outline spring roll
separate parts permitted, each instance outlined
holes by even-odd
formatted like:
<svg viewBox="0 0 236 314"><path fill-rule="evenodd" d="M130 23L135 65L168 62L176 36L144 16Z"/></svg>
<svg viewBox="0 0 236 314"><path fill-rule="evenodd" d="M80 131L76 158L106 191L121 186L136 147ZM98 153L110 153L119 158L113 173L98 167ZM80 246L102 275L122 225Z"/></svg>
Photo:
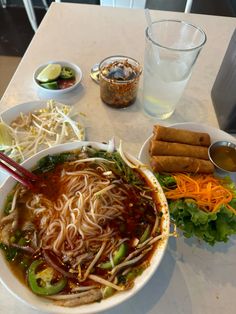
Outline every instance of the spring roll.
<svg viewBox="0 0 236 314"><path fill-rule="evenodd" d="M179 172L200 173L212 173L214 172L214 168L213 164L209 161L190 157L170 156L153 156L150 161L151 165L152 168L154 172Z"/></svg>
<svg viewBox="0 0 236 314"><path fill-rule="evenodd" d="M198 158L206 160L209 160L208 153L208 148L203 146L190 145L186 144L175 143L160 141L151 140L149 150L150 155L153 156L163 156L161 155L168 156L182 156Z"/></svg>
<svg viewBox="0 0 236 314"><path fill-rule="evenodd" d="M195 132L182 129L177 129L169 127L159 126L161 125L155 125L154 128L154 134L153 139L155 140L159 140L163 141L180 143L192 145L197 145L204 146L208 147L210 144L210 137L208 133Z"/></svg>

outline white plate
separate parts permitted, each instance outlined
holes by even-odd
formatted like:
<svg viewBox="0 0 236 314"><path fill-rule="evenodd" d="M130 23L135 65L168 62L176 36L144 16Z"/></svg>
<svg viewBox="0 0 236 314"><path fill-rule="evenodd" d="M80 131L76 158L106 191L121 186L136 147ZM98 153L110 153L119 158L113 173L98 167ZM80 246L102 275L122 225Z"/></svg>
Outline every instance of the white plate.
<svg viewBox="0 0 236 314"><path fill-rule="evenodd" d="M236 139L234 137L227 133L219 129L202 124L201 124L189 122L187 123L179 123L171 125L168 127L173 127L179 129L184 129L193 131L204 132L209 134L212 142L223 140L230 141L234 143L236 143ZM152 138L152 134L144 143L141 148L138 158L145 164L150 165L149 147L151 138ZM236 183L236 175L231 175L231 177Z"/></svg>
<svg viewBox="0 0 236 314"><path fill-rule="evenodd" d="M80 83L82 78L82 72L79 66L75 64L69 62L63 61L51 61L39 66L34 73L33 78L35 84L40 91L46 95L48 95L52 97L57 95L61 95L71 91L75 89ZM75 72L75 83L73 86L63 89L59 89L55 90L51 89L47 89L41 86L40 85L37 80L36 78L38 75L48 64L60 64L61 66L68 67L74 70Z"/></svg>
<svg viewBox="0 0 236 314"><path fill-rule="evenodd" d="M17 118L20 114L21 113L26 114L42 108L45 108L47 104L47 101L32 101L30 102L22 103L14 106L1 113L0 114L0 115L2 119L5 123L9 124ZM8 177L8 174L0 168L0 186L4 180ZM56 102L57 106L59 107L63 106L63 104Z"/></svg>
<svg viewBox="0 0 236 314"><path fill-rule="evenodd" d="M32 101L30 102L22 103L14 106L0 113L1 118L8 124L9 124L13 121L18 117L20 113L27 114L25 113L31 112L37 110L46 106L47 102L45 101Z"/></svg>

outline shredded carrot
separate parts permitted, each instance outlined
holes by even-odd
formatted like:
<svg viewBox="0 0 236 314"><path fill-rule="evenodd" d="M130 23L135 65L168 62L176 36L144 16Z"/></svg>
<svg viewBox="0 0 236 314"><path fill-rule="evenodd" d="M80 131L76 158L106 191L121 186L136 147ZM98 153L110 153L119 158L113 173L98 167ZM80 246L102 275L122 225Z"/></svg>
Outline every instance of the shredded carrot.
<svg viewBox="0 0 236 314"><path fill-rule="evenodd" d="M190 198L194 200L200 208L206 212L216 212L220 209L221 205L224 205L236 215L236 210L231 206L229 204L233 197L233 191L223 185L223 179L217 178L211 175L189 175L181 173L178 173L173 175L176 181L176 185L177 185L175 189L168 189L165 194L168 199L176 200L182 198Z"/></svg>

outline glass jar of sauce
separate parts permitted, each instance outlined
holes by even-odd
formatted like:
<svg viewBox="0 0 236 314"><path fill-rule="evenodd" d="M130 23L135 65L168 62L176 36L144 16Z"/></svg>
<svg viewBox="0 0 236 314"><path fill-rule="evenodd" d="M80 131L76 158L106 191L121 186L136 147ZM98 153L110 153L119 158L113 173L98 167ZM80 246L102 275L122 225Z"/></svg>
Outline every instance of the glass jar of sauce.
<svg viewBox="0 0 236 314"><path fill-rule="evenodd" d="M105 59L100 63L99 68L100 92L101 99L109 106L115 108L123 108L127 107L131 105L135 102L137 95L138 90L139 78L142 72L142 69L139 63L134 59L129 57L123 56L112 56Z"/></svg>

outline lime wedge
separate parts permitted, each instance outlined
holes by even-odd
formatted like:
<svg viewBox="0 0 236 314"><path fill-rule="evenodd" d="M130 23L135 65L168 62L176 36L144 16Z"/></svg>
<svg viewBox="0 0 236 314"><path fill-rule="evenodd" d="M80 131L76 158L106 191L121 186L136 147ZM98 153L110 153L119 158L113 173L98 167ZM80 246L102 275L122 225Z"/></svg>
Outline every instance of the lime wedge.
<svg viewBox="0 0 236 314"><path fill-rule="evenodd" d="M3 150L12 145L13 138L12 137L10 128L5 124L1 122L0 123L0 150Z"/></svg>
<svg viewBox="0 0 236 314"><path fill-rule="evenodd" d="M41 86L47 89L54 89L52 90L58 89L58 85L57 81L52 81L54 82L42 83L40 84Z"/></svg>
<svg viewBox="0 0 236 314"><path fill-rule="evenodd" d="M61 66L60 64L49 64L39 73L36 79L40 82L44 83L47 82L52 81L58 78L61 72L62 67Z"/></svg>

